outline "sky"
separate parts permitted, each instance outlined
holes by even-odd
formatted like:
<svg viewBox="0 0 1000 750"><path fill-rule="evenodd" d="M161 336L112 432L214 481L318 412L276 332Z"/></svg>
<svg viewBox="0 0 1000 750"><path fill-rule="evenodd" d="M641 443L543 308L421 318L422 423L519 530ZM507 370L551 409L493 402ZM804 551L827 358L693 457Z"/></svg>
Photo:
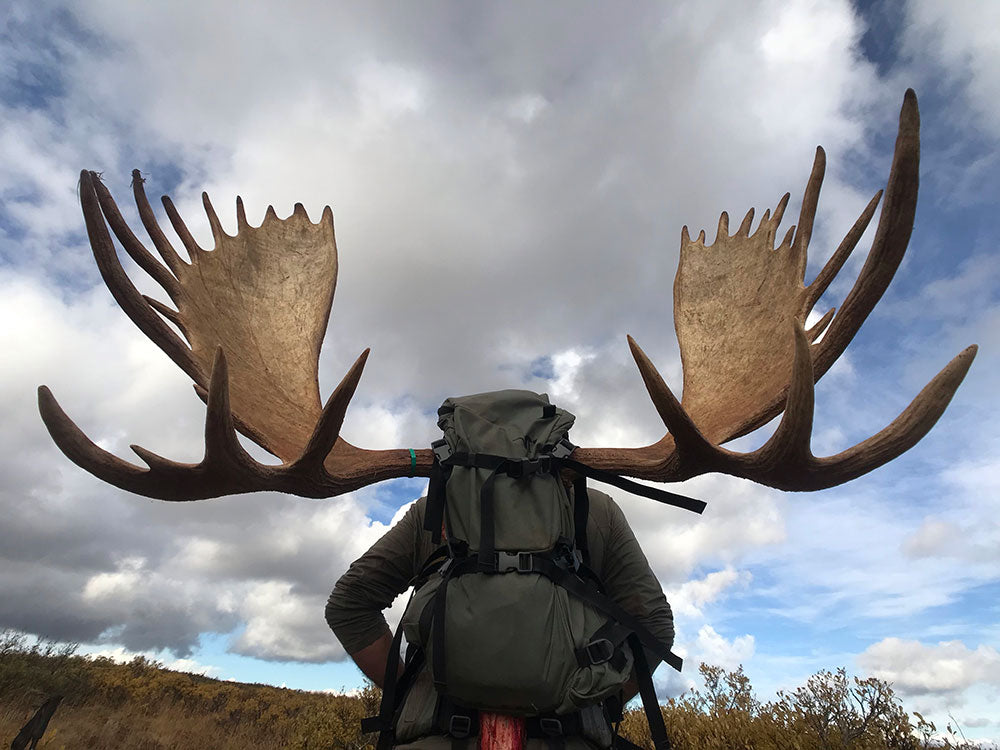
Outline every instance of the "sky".
<svg viewBox="0 0 1000 750"><path fill-rule="evenodd" d="M320 388L325 397L365 346L373 350L341 435L363 448L424 447L436 438L435 411L445 397L512 387L541 391L578 416L572 439L583 446L640 446L664 433L628 352L626 333L634 336L677 392L683 378L672 322L672 287L683 225L713 236L720 212L762 211L792 193L782 232L794 221L817 144L825 147L828 163L806 275L813 277L887 177L903 92L916 89L922 121L921 187L913 238L895 280L848 350L818 385L813 452L830 456L878 432L960 350L977 343L980 353L948 410L927 437L898 460L843 486L793 495L727 476L697 476L678 490L710 502L701 518L614 491L673 606L685 673L656 672L661 697L676 695L696 683L698 662L743 668L765 699L825 668L891 680L906 707L943 724L952 716L970 737L1000 737L1000 411L995 398L1000 368L1000 234L995 223L1000 125L1000 3L851 2L499 3L227 3L15 2L3 19L0 74L0 627L81 645L82 653L141 654L211 676L317 690L357 688L362 678L324 623L323 606L334 581L423 492L425 481L401 479L322 501L263 493L184 504L148 500L107 486L73 465L54 447L38 416L35 391L44 382L91 439L128 460L133 442L180 461L201 459L204 409L185 376L123 316L101 281L86 240L76 189L80 169L98 170L133 226L140 226L129 196L130 170L141 169L150 198L169 193L202 246L213 246L199 195L206 190L231 233L239 194L254 225L272 203L282 218L300 201L315 221L328 204L334 211L341 269L320 365ZM871 231L816 309L840 306L865 258ZM728 446L748 451L766 441L773 424ZM165 299L152 280L126 262L140 290Z"/></svg>

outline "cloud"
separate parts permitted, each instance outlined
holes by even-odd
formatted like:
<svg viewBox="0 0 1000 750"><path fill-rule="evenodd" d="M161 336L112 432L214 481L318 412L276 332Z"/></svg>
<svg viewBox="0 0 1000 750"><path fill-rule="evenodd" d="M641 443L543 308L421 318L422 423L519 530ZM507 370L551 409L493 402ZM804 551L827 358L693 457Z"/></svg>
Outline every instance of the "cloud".
<svg viewBox="0 0 1000 750"><path fill-rule="evenodd" d="M712 572L701 579L690 580L668 593L668 599L675 614L691 617L702 617L704 606L715 602L730 588L734 586L748 587L753 577L748 571L739 571L728 567L722 570Z"/></svg>
<svg viewBox="0 0 1000 750"><path fill-rule="evenodd" d="M730 640L723 637L711 625L705 625L699 631L691 650L697 661L716 666L720 666L727 670L734 670L753 656L755 649L755 637L748 634L736 637Z"/></svg>
<svg viewBox="0 0 1000 750"><path fill-rule="evenodd" d="M1000 687L1000 653L994 648L982 644L973 651L960 641L948 641L929 646L919 641L886 638L868 647L857 659L859 666L872 676L889 681L902 695L921 695L928 694L949 695L959 700L965 691L980 682Z"/></svg>
<svg viewBox="0 0 1000 750"><path fill-rule="evenodd" d="M131 651L120 646L110 647L94 647L82 644L75 653L92 658L106 658L119 663L127 663L138 657L161 663L166 669L211 677L218 677L222 670L219 666L205 665L193 659L173 658L162 652L141 652Z"/></svg>
<svg viewBox="0 0 1000 750"><path fill-rule="evenodd" d="M964 2L945 7L930 0L910 0L906 5L907 22L904 38L912 56L925 55L948 74L951 84L958 84L966 98L966 104L976 116L976 124L995 138L1000 136L1000 110L997 103L1000 99L1000 52L990 31L1000 23L1000 11L995 4L988 2Z"/></svg>
<svg viewBox="0 0 1000 750"><path fill-rule="evenodd" d="M244 631L235 641L232 649L237 653L267 660L320 662L345 659L345 653L336 640L330 637L328 629L321 615L325 597L296 595L290 584L276 581L257 583L250 587L235 606L246 625Z"/></svg>

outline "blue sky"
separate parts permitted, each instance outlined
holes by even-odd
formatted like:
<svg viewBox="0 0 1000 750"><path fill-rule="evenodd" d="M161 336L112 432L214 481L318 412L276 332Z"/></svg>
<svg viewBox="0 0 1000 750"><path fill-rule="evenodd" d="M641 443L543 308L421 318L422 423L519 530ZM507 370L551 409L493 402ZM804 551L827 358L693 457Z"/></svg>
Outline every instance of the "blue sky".
<svg viewBox="0 0 1000 750"><path fill-rule="evenodd" d="M2 372L0 625L122 656L140 652L211 675L312 689L356 688L361 678L323 623L322 605L336 578L422 489L420 480L400 480L324 502L261 494L183 505L153 502L103 485L68 462L52 445L36 414L34 389L45 382L89 435L122 457L133 442L182 461L200 458L203 408L183 375L125 319L103 286L87 247L75 189L80 168L98 169L130 221L138 221L127 194L131 168L142 169L151 198L169 192L199 239L210 237L199 199L204 189L231 230L235 195L242 195L253 224L271 203L283 217L301 200L314 219L328 203L335 213L341 272L319 374L324 395L366 345L374 350L343 432L364 447L426 446L435 436L434 411L446 396L514 386L543 391L579 416L573 439L586 446L648 444L663 434L624 344L632 333L678 391L682 372L671 326L671 291L682 227L714 229L719 212L763 211L789 190L795 217L816 144L825 146L828 165L806 277L815 274L870 198L885 183L903 91L917 90L922 120L921 188L913 239L895 280L846 353L818 385L813 451L831 455L881 430L948 360L972 342L982 347L966 381L934 431L900 459L847 485L807 495L786 494L721 475L692 479L680 490L711 502L704 518L690 519L616 492L678 615L678 648L688 659L744 668L763 696L839 666L892 680L908 708L942 720L952 713L971 736L1000 737L1000 630L996 603L1000 576L1000 435L996 397L1000 311L997 144L1000 130L996 3L931 3L768 2L602 5L433 3L415 6L242 3L239 15L218 4L96 2L14 2L0 46L0 343L8 354ZM863 261L870 233L816 309L839 306ZM663 694L677 694L695 674L658 674ZM766 428L734 443L747 451L767 439ZM132 267L139 288L155 296L156 285Z"/></svg>

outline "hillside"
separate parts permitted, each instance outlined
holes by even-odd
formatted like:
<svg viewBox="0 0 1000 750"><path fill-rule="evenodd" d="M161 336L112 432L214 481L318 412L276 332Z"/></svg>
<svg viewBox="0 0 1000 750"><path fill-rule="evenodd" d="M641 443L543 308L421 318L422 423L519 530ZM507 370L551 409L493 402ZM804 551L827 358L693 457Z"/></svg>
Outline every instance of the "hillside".
<svg viewBox="0 0 1000 750"><path fill-rule="evenodd" d="M28 646L22 636L0 633L0 747L4 747L49 695L65 696L38 747L47 750L189 750L249 750L281 748L296 750L373 750L375 737L359 735L359 719L376 712L381 693L371 685L354 695L318 693L225 681L165 669L158 663L139 657L127 664L75 655L74 648L41 643ZM769 703L758 702L742 669L732 672L702 664L701 672L706 686L662 707L676 750L726 750L733 748L788 750L916 750L929 747L973 748L968 745L929 742L933 727L918 717L913 725L889 685L878 680L850 680L844 671L818 673L804 686ZM620 732L639 745L652 747L641 709L626 714Z"/></svg>

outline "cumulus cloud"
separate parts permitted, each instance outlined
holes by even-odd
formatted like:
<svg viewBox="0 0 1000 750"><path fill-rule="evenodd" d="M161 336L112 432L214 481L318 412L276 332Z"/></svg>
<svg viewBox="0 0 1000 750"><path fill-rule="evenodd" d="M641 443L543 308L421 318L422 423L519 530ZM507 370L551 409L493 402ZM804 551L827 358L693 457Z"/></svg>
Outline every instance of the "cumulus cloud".
<svg viewBox="0 0 1000 750"><path fill-rule="evenodd" d="M82 644L75 653L92 658L107 658L119 663L127 663L138 657L159 662L167 669L212 677L218 677L222 671L220 667L203 664L194 659L182 658L171 658L170 653L158 652L141 652L131 651L120 646L110 647L92 647Z"/></svg>
<svg viewBox="0 0 1000 750"><path fill-rule="evenodd" d="M977 126L991 133L994 138L1000 137L1000 110L997 103L1000 99L1000 52L990 31L1000 25L1000 9L994 3L969 1L946 7L929 0L910 0L906 5L907 22L905 40L914 56L932 50L931 59L946 72L952 84L959 86L976 116Z"/></svg>
<svg viewBox="0 0 1000 750"><path fill-rule="evenodd" d="M668 593L668 598L675 615L682 615L692 617L702 616L704 605L713 603L723 596L724 592L734 586L746 587L752 581L752 576L749 571L739 571L729 567L722 570L710 573L701 579L690 580Z"/></svg>
<svg viewBox="0 0 1000 750"><path fill-rule="evenodd" d="M268 660L289 661L324 661L344 659L345 654L339 644L329 636L328 628L320 615L325 598L296 595L291 584L277 581L269 581L252 585L234 606L246 624L244 631L235 641L234 650L238 653Z"/></svg>
<svg viewBox="0 0 1000 750"><path fill-rule="evenodd" d="M729 639L725 638L709 625L705 625L698 632L697 637L691 647L691 651L698 661L713 665L720 666L728 670L734 670L753 656L755 649L755 637L748 634Z"/></svg>
<svg viewBox="0 0 1000 750"><path fill-rule="evenodd" d="M1000 686L1000 653L993 647L981 645L973 650L960 641L951 641L930 645L914 640L886 638L870 646L858 656L858 665L871 675L891 682L898 691L905 695L944 694L959 696L970 687L978 683Z"/></svg>

